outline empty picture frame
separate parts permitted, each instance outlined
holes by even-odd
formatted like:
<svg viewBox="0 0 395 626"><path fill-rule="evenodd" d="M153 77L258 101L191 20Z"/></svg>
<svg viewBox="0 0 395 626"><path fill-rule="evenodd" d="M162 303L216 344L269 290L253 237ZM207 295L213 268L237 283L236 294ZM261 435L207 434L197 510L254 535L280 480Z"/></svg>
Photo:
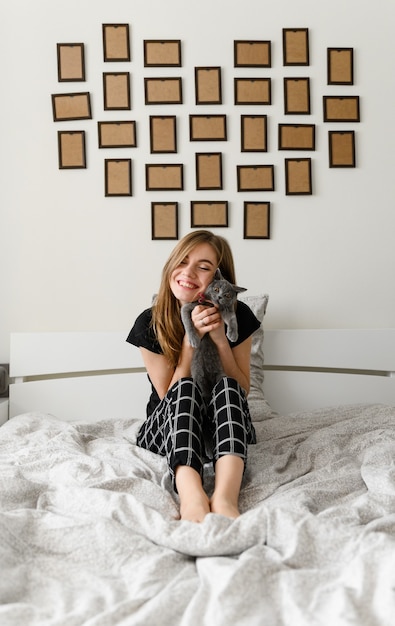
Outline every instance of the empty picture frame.
<svg viewBox="0 0 395 626"><path fill-rule="evenodd" d="M360 107L359 96L323 96L324 120L326 122L360 122Z"/></svg>
<svg viewBox="0 0 395 626"><path fill-rule="evenodd" d="M270 239L270 202L248 202L247 200L244 204L244 239Z"/></svg>
<svg viewBox="0 0 395 626"><path fill-rule="evenodd" d="M144 78L145 98L145 104L159 105L162 104L182 104L182 81L181 77L164 77L160 78Z"/></svg>
<svg viewBox="0 0 395 626"><path fill-rule="evenodd" d="M298 78L296 77L286 77L284 80L284 110L285 114L305 114L303 115L310 114L310 81L309 77Z"/></svg>
<svg viewBox="0 0 395 626"><path fill-rule="evenodd" d="M191 201L191 227L228 227L228 201Z"/></svg>
<svg viewBox="0 0 395 626"><path fill-rule="evenodd" d="M219 190L223 189L222 168L222 153L198 153L195 155L196 173L196 190Z"/></svg>
<svg viewBox="0 0 395 626"><path fill-rule="evenodd" d="M98 142L99 148L125 148L136 147L137 143L136 138L136 121L113 121L111 122L98 122Z"/></svg>
<svg viewBox="0 0 395 626"><path fill-rule="evenodd" d="M309 33L308 28L284 28L282 32L283 36L283 66L293 66L298 65L309 66Z"/></svg>
<svg viewBox="0 0 395 626"><path fill-rule="evenodd" d="M271 67L271 42L262 40L234 40L234 67Z"/></svg>
<svg viewBox="0 0 395 626"><path fill-rule="evenodd" d="M123 72L107 73L103 73L103 88L104 110L131 110L130 84L130 76L129 72Z"/></svg>
<svg viewBox="0 0 395 626"><path fill-rule="evenodd" d="M58 131L58 147L59 169L75 169L86 168L85 131Z"/></svg>
<svg viewBox="0 0 395 626"><path fill-rule="evenodd" d="M278 131L278 146L279 150L315 150L315 124L279 124Z"/></svg>
<svg viewBox="0 0 395 626"><path fill-rule="evenodd" d="M127 62L131 60L130 51L130 45L129 24L102 24L103 49L104 62Z"/></svg>
<svg viewBox="0 0 395 626"><path fill-rule="evenodd" d="M237 191L274 191L274 165L239 165L237 168Z"/></svg>
<svg viewBox="0 0 395 626"><path fill-rule="evenodd" d="M354 73L353 52L353 48L327 48L327 79L328 85L354 85Z"/></svg>
<svg viewBox="0 0 395 626"><path fill-rule="evenodd" d="M267 137L267 115L241 115L241 152L265 152L268 150Z"/></svg>
<svg viewBox="0 0 395 626"><path fill-rule="evenodd" d="M294 158L296 159L285 159L285 175L286 195L312 195L312 179L311 158L304 158L300 159Z"/></svg>
<svg viewBox="0 0 395 626"><path fill-rule="evenodd" d="M329 131L328 135L329 145L329 165L331 168L342 167L348 167L353 168L356 166L355 147L355 131Z"/></svg>
<svg viewBox="0 0 395 626"><path fill-rule="evenodd" d="M132 196L132 182L131 159L105 159L105 197L114 196Z"/></svg>
<svg viewBox="0 0 395 626"><path fill-rule="evenodd" d="M195 67L195 101L197 105L210 104L222 104L221 67Z"/></svg>
<svg viewBox="0 0 395 626"><path fill-rule="evenodd" d="M179 67L182 65L181 60L181 40L144 40L144 67Z"/></svg>
<svg viewBox="0 0 395 626"><path fill-rule="evenodd" d="M145 168L146 180L146 191L183 190L183 164L146 164Z"/></svg>
<svg viewBox="0 0 395 626"><path fill-rule="evenodd" d="M85 81L85 62L84 43L57 43L57 58L58 82L77 81Z"/></svg>
<svg viewBox="0 0 395 626"><path fill-rule="evenodd" d="M89 92L81 92L79 93L55 94L51 96L52 100L53 118L55 122L62 121L75 120L92 119L90 96Z"/></svg>
<svg viewBox="0 0 395 626"><path fill-rule="evenodd" d="M234 101L236 105L267 105L271 104L271 78L234 78Z"/></svg>
<svg viewBox="0 0 395 626"><path fill-rule="evenodd" d="M152 236L152 240L160 240L169 239L171 240L178 239L178 202L151 202L151 216Z"/></svg>
<svg viewBox="0 0 395 626"><path fill-rule="evenodd" d="M190 141L227 141L227 132L226 115L190 115L189 119Z"/></svg>
<svg viewBox="0 0 395 626"><path fill-rule="evenodd" d="M150 116L150 153L177 153L177 148L176 121L176 116Z"/></svg>

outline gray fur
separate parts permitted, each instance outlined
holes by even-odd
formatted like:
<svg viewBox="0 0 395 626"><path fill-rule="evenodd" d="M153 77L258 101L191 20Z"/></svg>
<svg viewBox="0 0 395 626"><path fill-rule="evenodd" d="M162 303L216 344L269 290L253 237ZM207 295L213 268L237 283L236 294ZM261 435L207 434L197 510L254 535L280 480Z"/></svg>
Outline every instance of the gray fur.
<svg viewBox="0 0 395 626"><path fill-rule="evenodd" d="M247 290L244 288L235 286L223 278L218 269L216 275L202 297L197 301L183 305L181 309L181 318L191 346L195 348L191 366L191 372L192 376L200 386L204 399L209 401L213 387L223 377L224 373L217 349L207 332L201 340L192 322L191 315L193 309L199 304L204 304L209 307L211 303L217 306L226 325L226 335L230 341L235 342L238 337L238 330L235 309L237 294Z"/></svg>

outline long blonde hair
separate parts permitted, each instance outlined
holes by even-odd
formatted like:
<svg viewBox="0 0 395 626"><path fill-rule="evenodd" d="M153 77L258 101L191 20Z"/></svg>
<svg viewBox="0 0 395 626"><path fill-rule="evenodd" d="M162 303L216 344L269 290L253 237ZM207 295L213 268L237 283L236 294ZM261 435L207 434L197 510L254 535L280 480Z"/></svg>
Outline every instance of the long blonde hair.
<svg viewBox="0 0 395 626"><path fill-rule="evenodd" d="M178 363L184 334L184 329L180 316L180 305L170 288L170 279L173 272L197 245L205 243L212 247L217 257L217 263L223 277L236 285L234 262L230 246L226 239L206 230L196 230L183 237L174 248L163 268L160 288L153 307L152 324L153 328L162 350L172 366L176 367Z"/></svg>

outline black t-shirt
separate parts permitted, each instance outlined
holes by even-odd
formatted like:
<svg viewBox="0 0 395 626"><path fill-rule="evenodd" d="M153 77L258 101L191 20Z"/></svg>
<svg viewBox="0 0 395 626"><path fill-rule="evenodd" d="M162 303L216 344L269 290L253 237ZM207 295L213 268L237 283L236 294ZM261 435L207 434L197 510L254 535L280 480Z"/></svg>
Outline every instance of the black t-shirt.
<svg viewBox="0 0 395 626"><path fill-rule="evenodd" d="M137 318L126 340L128 342L138 347L142 347L157 354L163 354L162 350L151 325L152 315L152 307L143 311ZM240 344L249 337L260 327L260 323L249 307L241 301L237 302L236 315L238 326L238 339L234 342L228 341L232 348ZM160 401L159 397L152 383L152 392L147 407L147 416L151 414Z"/></svg>

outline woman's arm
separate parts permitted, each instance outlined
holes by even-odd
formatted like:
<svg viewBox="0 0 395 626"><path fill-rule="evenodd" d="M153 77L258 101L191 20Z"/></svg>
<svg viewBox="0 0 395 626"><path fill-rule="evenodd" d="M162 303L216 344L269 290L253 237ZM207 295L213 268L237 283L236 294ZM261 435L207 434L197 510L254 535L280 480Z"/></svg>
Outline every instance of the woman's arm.
<svg viewBox="0 0 395 626"><path fill-rule="evenodd" d="M227 339L222 343L216 344L224 371L226 375L237 380L240 385L248 395L250 388L250 360L252 340L250 337L232 349L229 344Z"/></svg>
<svg viewBox="0 0 395 626"><path fill-rule="evenodd" d="M144 348L140 348L144 363L151 381L157 392L160 399L164 397L171 386L182 377L186 377L191 375L191 362L194 349L190 345L184 336L179 362L176 368L170 365L166 357L160 354L154 353Z"/></svg>

